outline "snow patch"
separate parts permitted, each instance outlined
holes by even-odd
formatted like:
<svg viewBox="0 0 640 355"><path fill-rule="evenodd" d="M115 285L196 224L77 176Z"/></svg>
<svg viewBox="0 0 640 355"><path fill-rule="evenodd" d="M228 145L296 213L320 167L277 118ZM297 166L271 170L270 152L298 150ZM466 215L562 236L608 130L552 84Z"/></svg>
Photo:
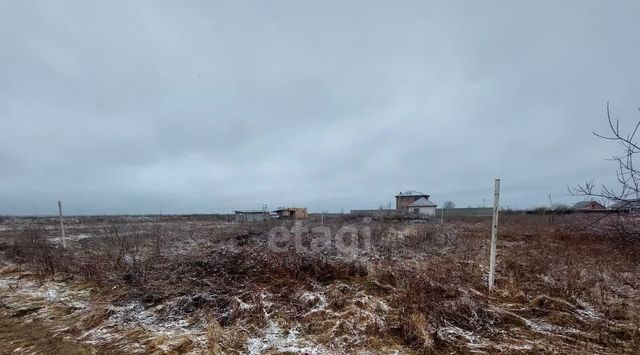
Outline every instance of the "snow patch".
<svg viewBox="0 0 640 355"><path fill-rule="evenodd" d="M269 319L269 323L261 336L249 338L247 341L247 349L249 354L261 354L266 353L270 350L276 350L279 352L288 353L311 354L323 354L327 353L327 349L301 338L297 327L292 328L284 331L275 321Z"/></svg>
<svg viewBox="0 0 640 355"><path fill-rule="evenodd" d="M247 310L252 308L256 305L246 303L239 298L238 297L234 297L234 298L238 304L238 308L241 310Z"/></svg>
<svg viewBox="0 0 640 355"><path fill-rule="evenodd" d="M313 308L309 310L306 314L308 314L319 311L323 310L327 307L327 303L326 296L321 292L312 292L306 291L300 296L300 300L308 304L313 304Z"/></svg>
<svg viewBox="0 0 640 355"><path fill-rule="evenodd" d="M63 241L68 242L74 242L85 239L94 238L95 238L95 236L87 234L80 234L76 235L65 235L64 240L62 237L58 236L49 236L48 239L50 242L57 243L62 243Z"/></svg>
<svg viewBox="0 0 640 355"><path fill-rule="evenodd" d="M448 340L453 340L462 339L466 341L469 346L481 346L486 345L481 337L474 334L470 331L465 330L456 326L450 325L438 329L438 336L443 339Z"/></svg>

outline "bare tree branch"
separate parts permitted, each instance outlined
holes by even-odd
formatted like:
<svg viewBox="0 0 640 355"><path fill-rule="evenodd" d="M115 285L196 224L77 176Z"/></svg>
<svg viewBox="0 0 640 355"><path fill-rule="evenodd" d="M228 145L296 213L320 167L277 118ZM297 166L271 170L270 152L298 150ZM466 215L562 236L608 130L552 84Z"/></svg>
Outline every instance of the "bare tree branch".
<svg viewBox="0 0 640 355"><path fill-rule="evenodd" d="M622 153L607 160L616 162L617 168L616 172L617 186L602 185L599 192L595 190L595 182L591 180L572 188L568 187L569 192L573 195L588 198L601 198L623 207L620 212L631 212L640 211L640 171L635 168L636 153L640 153L640 143L636 142L636 137L640 129L640 119L629 133L620 130L620 120L612 118L610 103L606 103L606 114L610 132L606 134L592 132L595 136L602 139L619 143L622 149ZM636 222L635 219L627 218L618 214L611 225L611 230L625 236L640 236L640 222Z"/></svg>

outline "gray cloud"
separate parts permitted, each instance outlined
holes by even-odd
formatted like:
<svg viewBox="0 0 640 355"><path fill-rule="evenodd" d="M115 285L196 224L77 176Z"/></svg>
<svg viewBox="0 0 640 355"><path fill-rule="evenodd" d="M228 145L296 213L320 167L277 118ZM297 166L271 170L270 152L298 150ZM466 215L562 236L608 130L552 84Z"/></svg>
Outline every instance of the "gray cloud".
<svg viewBox="0 0 640 355"><path fill-rule="evenodd" d="M222 2L111 1L98 4L81 1L54 2L7 1L0 4L0 165L0 214L53 213L56 199L63 199L72 213L219 212L270 205L307 205L312 211L376 207L388 203L399 190L414 189L431 193L436 203L451 199L461 206L478 205L491 198L494 177L503 178L504 205L525 207L547 203L547 194L560 202L576 200L566 194L566 187L591 178L604 183L614 180L614 166L604 160L617 148L592 136L592 130L606 130L604 104L611 100L615 114L631 123L640 118L637 108L640 104L640 49L636 46L640 5L637 1L426 2L330 1Z"/></svg>

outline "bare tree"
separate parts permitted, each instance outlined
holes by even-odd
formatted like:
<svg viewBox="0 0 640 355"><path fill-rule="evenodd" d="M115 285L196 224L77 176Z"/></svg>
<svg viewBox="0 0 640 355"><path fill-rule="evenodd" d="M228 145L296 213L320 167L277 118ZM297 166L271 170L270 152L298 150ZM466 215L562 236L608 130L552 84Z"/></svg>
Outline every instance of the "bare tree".
<svg viewBox="0 0 640 355"><path fill-rule="evenodd" d="M448 200L443 203L443 208L446 209L452 209L456 207L455 203L452 201Z"/></svg>
<svg viewBox="0 0 640 355"><path fill-rule="evenodd" d="M574 195L592 198L598 198L603 200L612 202L619 206L636 206L640 204L640 171L635 168L635 162L636 154L640 152L640 142L637 142L637 135L640 128L640 119L631 131L625 131L620 129L620 120L612 117L609 103L606 104L606 113L610 131L606 134L592 132L596 137L619 144L621 148L621 152L608 160L615 162L617 166L616 174L617 182L614 186L600 185L599 189L593 180L581 184L574 188L569 188L570 193ZM614 227L615 231L628 235L636 236L640 235L640 224L632 220L628 219L617 218L614 223L609 224Z"/></svg>
<svg viewBox="0 0 640 355"><path fill-rule="evenodd" d="M610 131L608 135L593 132L594 135L600 138L618 143L622 146L622 153L614 156L608 160L615 161L618 166L616 174L619 185L617 187L602 185L600 191L596 191L596 186L593 180L569 190L575 195L604 198L616 202L622 201L627 202L635 201L640 199L640 172L634 166L634 162L635 154L640 152L640 145L636 141L636 135L640 127L640 119L636 124L631 133L626 133L620 130L620 123L619 119L613 119L611 115L609 102L607 103L606 110Z"/></svg>

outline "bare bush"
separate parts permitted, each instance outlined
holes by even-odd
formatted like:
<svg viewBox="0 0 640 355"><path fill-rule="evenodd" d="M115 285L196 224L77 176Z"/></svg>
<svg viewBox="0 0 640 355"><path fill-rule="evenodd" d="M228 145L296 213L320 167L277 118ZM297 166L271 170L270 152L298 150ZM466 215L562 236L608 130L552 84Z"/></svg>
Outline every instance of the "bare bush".
<svg viewBox="0 0 640 355"><path fill-rule="evenodd" d="M44 230L37 228L28 228L18 235L14 236L12 245L8 256L15 259L20 263L27 264L32 267L40 277L53 276L58 272L68 271L68 265L63 249L47 241Z"/></svg>

